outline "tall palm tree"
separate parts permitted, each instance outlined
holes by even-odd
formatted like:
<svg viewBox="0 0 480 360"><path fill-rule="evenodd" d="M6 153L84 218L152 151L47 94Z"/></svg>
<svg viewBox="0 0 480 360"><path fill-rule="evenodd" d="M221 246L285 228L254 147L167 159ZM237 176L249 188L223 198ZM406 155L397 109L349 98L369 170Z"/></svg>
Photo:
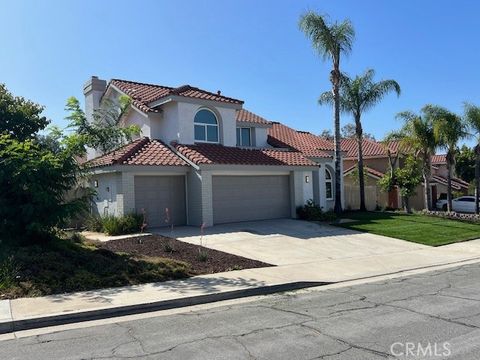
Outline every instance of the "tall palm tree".
<svg viewBox="0 0 480 360"><path fill-rule="evenodd" d="M397 114L397 118L403 120L404 124L400 132L402 139L405 148L409 148L417 156L422 160L422 175L424 183L424 205L426 210L431 210L432 206L430 187L431 165L431 156L434 155L437 147L437 142L434 133L433 120L424 114L422 108L422 116L409 111L402 112Z"/></svg>
<svg viewBox="0 0 480 360"><path fill-rule="evenodd" d="M432 119L434 127L434 134L439 147L444 148L447 152L446 156L447 170L447 211L452 211L452 189L451 182L453 169L455 165L455 153L457 149L458 140L459 141L468 135L466 126L462 118L459 116L442 107L430 105L424 106L424 113Z"/></svg>
<svg viewBox="0 0 480 360"><path fill-rule="evenodd" d="M350 53L352 48L355 35L354 28L349 20L345 20L341 22L328 23L325 17L311 11L302 15L299 22L299 27L312 42L313 46L324 59L332 60L332 69L330 73L330 80L332 84L332 94L334 101L334 129L335 195L335 201L334 210L336 214L342 213L341 194L342 190L341 185L342 180L341 165L341 150L340 145L341 141L340 132L340 96L339 91L341 79L340 63L342 55Z"/></svg>
<svg viewBox="0 0 480 360"><path fill-rule="evenodd" d="M358 166L360 197L360 211L366 211L365 200L365 187L363 159L363 131L361 121L362 114L375 106L390 92L395 91L399 97L401 90L399 84L393 80L383 80L378 82L374 82L375 71L372 69L367 69L363 75L358 75L352 79L347 76L343 75L340 86L340 109L344 112L352 114L355 122L355 128L358 152ZM319 104L333 104L334 100L333 96L331 92L326 92L320 95Z"/></svg>
<svg viewBox="0 0 480 360"><path fill-rule="evenodd" d="M469 126L471 131L476 138L477 143L475 147L475 152L476 156L475 163L475 195L476 203L475 210L476 214L479 214L479 210L480 182L480 107L471 104L465 103L464 106L464 117L466 121Z"/></svg>

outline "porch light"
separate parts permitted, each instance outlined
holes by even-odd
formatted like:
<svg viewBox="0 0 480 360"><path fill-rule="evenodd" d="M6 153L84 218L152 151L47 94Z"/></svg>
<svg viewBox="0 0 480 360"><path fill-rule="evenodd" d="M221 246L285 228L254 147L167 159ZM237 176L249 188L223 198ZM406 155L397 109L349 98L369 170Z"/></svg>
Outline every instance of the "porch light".
<svg viewBox="0 0 480 360"><path fill-rule="evenodd" d="M94 187L97 188L98 188L98 180L94 180Z"/></svg>
<svg viewBox="0 0 480 360"><path fill-rule="evenodd" d="M305 177L305 183L309 183L309 177L307 174Z"/></svg>

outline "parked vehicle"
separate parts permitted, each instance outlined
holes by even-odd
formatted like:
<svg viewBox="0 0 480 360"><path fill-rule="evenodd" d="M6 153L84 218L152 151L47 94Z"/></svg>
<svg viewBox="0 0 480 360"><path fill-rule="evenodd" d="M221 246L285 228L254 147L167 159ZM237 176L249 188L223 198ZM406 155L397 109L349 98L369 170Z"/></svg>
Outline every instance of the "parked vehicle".
<svg viewBox="0 0 480 360"><path fill-rule="evenodd" d="M447 194L445 193L441 193L436 203L436 207L439 211L440 210L446 211L447 209Z"/></svg>
<svg viewBox="0 0 480 360"><path fill-rule="evenodd" d="M463 196L452 200L452 210L456 212L461 212L474 213L475 211L475 197L473 196Z"/></svg>

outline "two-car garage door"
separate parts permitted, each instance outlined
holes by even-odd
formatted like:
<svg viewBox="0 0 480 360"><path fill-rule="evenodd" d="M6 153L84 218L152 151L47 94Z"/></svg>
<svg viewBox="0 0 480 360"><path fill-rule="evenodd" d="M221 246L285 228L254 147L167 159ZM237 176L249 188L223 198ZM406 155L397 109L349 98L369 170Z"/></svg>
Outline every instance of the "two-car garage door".
<svg viewBox="0 0 480 360"><path fill-rule="evenodd" d="M212 189L213 223L216 224L234 222L284 218L291 218L290 180L288 175L271 175L267 176L212 176ZM145 209L148 227L157 227L171 225L186 225L185 176L135 176L135 209L138 214ZM165 210L168 209L168 217Z"/></svg>
<svg viewBox="0 0 480 360"><path fill-rule="evenodd" d="M139 213L144 209L146 213L148 227L168 226L172 224L177 225L182 225L186 224L185 194L185 176L135 176L134 182L135 184L135 204L136 212ZM168 216L166 210L168 208Z"/></svg>
<svg viewBox="0 0 480 360"><path fill-rule="evenodd" d="M212 176L213 204L213 220L214 224L242 221L248 221L291 217L290 184L288 175L276 176Z"/></svg>

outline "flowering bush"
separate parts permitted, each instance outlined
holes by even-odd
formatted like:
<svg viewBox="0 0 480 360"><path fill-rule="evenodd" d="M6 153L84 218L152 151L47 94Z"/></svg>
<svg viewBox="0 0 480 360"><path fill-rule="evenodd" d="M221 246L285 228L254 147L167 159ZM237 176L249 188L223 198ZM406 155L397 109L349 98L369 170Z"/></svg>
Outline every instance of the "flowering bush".
<svg viewBox="0 0 480 360"><path fill-rule="evenodd" d="M433 211L423 210L422 212L424 215L433 216L450 219L456 220L467 221L471 222L480 223L480 215L476 214L466 213L448 212L440 211Z"/></svg>

